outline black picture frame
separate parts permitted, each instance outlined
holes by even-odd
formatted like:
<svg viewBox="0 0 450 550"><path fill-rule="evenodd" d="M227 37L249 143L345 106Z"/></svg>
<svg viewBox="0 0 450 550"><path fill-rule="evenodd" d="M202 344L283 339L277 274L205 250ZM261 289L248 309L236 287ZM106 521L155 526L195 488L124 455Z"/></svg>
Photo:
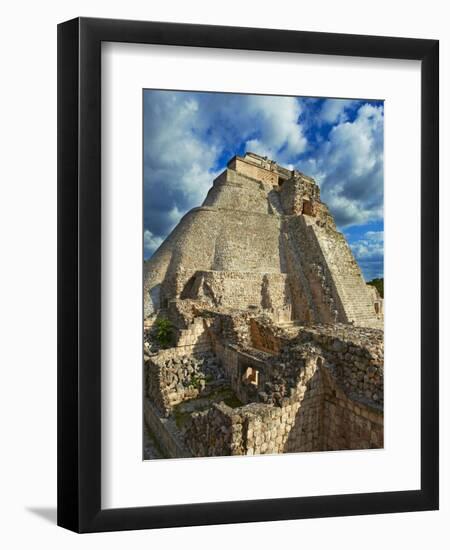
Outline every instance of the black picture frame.
<svg viewBox="0 0 450 550"><path fill-rule="evenodd" d="M77 532L90 532L249 522L431 510L438 509L439 450L438 443L438 221L439 133L438 90L439 42L432 40L182 24L85 18L77 18L58 25L58 525ZM421 61L421 453L421 490L176 505L101 510L101 139L101 45L102 41L351 56L417 60Z"/></svg>

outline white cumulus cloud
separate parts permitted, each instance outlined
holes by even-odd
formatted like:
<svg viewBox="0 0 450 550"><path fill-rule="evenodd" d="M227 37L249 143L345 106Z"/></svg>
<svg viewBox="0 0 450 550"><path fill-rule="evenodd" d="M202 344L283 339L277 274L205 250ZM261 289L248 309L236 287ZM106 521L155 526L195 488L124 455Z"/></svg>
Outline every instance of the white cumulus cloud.
<svg viewBox="0 0 450 550"><path fill-rule="evenodd" d="M359 102L355 100L333 99L326 99L323 103L319 115L319 119L323 122L330 124L345 122L348 118L347 112L349 108L351 108Z"/></svg>
<svg viewBox="0 0 450 550"><path fill-rule="evenodd" d="M154 253L158 247L162 244L163 240L162 237L157 237L152 234L152 232L147 229L144 232L144 246L145 252L149 254L150 255Z"/></svg>
<svg viewBox="0 0 450 550"><path fill-rule="evenodd" d="M364 104L359 108L355 120L339 122L331 130L326 140L320 144L308 160L301 164L300 169L316 178L321 188L323 198L330 208L340 226L366 223L383 217L383 107Z"/></svg>
<svg viewBox="0 0 450 550"><path fill-rule="evenodd" d="M364 272L367 280L383 276L384 242L384 231L367 231L361 238L351 244L350 246L356 259Z"/></svg>
<svg viewBox="0 0 450 550"><path fill-rule="evenodd" d="M307 143L302 127L298 122L301 112L300 102L295 98L291 97L261 96L248 96L246 102L248 108L244 118L244 122L249 133L258 127L258 136L246 142L246 149L253 152L276 159L279 163L286 162L293 157L297 156L305 150Z"/></svg>

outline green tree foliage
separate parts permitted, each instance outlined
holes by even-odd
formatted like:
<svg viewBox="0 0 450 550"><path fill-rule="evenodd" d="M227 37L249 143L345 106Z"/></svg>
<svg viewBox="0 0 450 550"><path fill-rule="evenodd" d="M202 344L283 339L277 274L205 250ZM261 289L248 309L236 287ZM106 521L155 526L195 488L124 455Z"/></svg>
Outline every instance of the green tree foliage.
<svg viewBox="0 0 450 550"><path fill-rule="evenodd" d="M171 343L173 330L173 325L169 319L162 318L155 321L156 331L156 339L159 343L161 345L165 347Z"/></svg>
<svg viewBox="0 0 450 550"><path fill-rule="evenodd" d="M384 278L374 278L374 279L368 282L369 285L376 287L381 297L384 298Z"/></svg>

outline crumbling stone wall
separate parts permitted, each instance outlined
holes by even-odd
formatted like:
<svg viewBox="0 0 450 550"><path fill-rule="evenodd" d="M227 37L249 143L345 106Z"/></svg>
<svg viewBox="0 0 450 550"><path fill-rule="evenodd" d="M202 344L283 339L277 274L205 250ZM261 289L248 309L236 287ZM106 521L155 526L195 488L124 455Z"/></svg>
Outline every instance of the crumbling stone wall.
<svg viewBox="0 0 450 550"><path fill-rule="evenodd" d="M320 450L323 442L323 424L322 420L324 392L318 367L316 356L313 355L306 360L301 360L295 383L291 385L288 398L285 392L281 392L285 396L275 400L279 406L269 406L260 404L246 406L247 410L253 413L248 422L248 430L246 440L246 454L270 454L290 452L300 452ZM269 392L280 394L280 384L274 384Z"/></svg>
<svg viewBox="0 0 450 550"><path fill-rule="evenodd" d="M381 330L341 325L297 325L277 326L269 316L245 311L226 310L216 311L207 307L186 311L186 317L195 316L188 326L204 325L213 353L183 355L183 347L169 349L147 358L148 395L161 417L170 420L172 411L179 403L206 395L209 382L229 385L244 405L231 408L223 403L213 404L203 411L191 413L180 434L168 423L167 445L173 446L173 438L179 435L181 447L194 456L242 455L366 448L379 448L383 446L383 343ZM249 380L244 376L249 367L258 371L258 377Z"/></svg>
<svg viewBox="0 0 450 550"><path fill-rule="evenodd" d="M320 200L320 196L319 189L312 179L302 175L296 175L287 180L280 188L279 192L281 204L285 213L289 215L297 215L305 213L312 215L315 213L314 204ZM304 211L305 202L307 205L307 212Z"/></svg>
<svg viewBox="0 0 450 550"><path fill-rule="evenodd" d="M160 411L147 399L144 402L144 418L147 426L157 441L159 446L165 457L176 458L186 458L192 456L190 452L185 445L181 434L172 420L161 415Z"/></svg>
<svg viewBox="0 0 450 550"><path fill-rule="evenodd" d="M211 343L207 328L207 325L202 318L195 318L192 323L185 329L180 329L178 332L177 348L185 348L186 353L193 353L197 354L211 350Z"/></svg>
<svg viewBox="0 0 450 550"><path fill-rule="evenodd" d="M184 436L185 443L194 456L217 456L240 455L273 454L291 452L306 452L326 450L377 448L383 447L383 416L381 410L351 399L341 391L335 389L335 384L330 382L329 373L324 372L318 361L309 361L303 372L295 393L289 398L284 398L280 406L272 406L259 403L252 403L236 409L231 408L222 403L200 413L194 413Z"/></svg>
<svg viewBox="0 0 450 550"><path fill-rule="evenodd" d="M224 308L219 310L207 309L203 310L202 315L206 315L210 320L210 335L213 349L217 353L220 348L224 346L233 345L244 346L250 344L249 326L250 320L258 314L258 311L240 310L242 311ZM224 365L226 360L222 360Z"/></svg>
<svg viewBox="0 0 450 550"><path fill-rule="evenodd" d="M260 273L238 271L197 271L190 281L189 286L185 291L182 297L198 300L215 307L225 306L244 310L250 307L265 309L273 313L277 313L280 318L284 311L286 316L290 316L291 302L290 289L287 275L278 273Z"/></svg>
<svg viewBox="0 0 450 550"><path fill-rule="evenodd" d="M250 320L250 335L252 346L259 350L260 350L273 354L279 354L282 348L287 344L288 340L287 336L281 331L277 331L272 323L263 324L260 320L259 322L254 318Z"/></svg>
<svg viewBox="0 0 450 550"><path fill-rule="evenodd" d="M232 409L224 404L214 405L210 410L200 413L194 413L191 424L185 435L186 444L194 456L218 456L268 454L273 454L283 452L283 442L286 438L286 426L289 421L289 414L284 410L285 423L280 421L284 412L279 408L274 408L254 403L238 409Z"/></svg>
<svg viewBox="0 0 450 550"><path fill-rule="evenodd" d="M383 339L380 307L372 290L366 287L360 270L343 236L339 233L314 181L301 173L285 169L265 157L248 153L231 160L226 171L216 179L203 204L186 215L144 268L145 362L147 373L147 394L153 408L147 415L159 431L167 429L167 453L178 456L185 452L197 456L274 453L382 447L383 443ZM153 323L160 317L167 317L174 326L173 348L165 350L150 340ZM232 395L210 391L214 383L226 386ZM174 428L174 418L180 423L182 417L181 432ZM218 364L211 372L209 358ZM223 399L234 408L218 402Z"/></svg>
<svg viewBox="0 0 450 550"><path fill-rule="evenodd" d="M210 381L220 381L225 379L225 374L221 366L220 361L212 352L192 355L183 355L179 352L172 353L172 349L168 351L149 358L146 364L147 372L147 394L158 409L163 415L168 415L175 405L185 400L198 397Z"/></svg>
<svg viewBox="0 0 450 550"><path fill-rule="evenodd" d="M268 316L252 318L250 313L219 313L205 310L214 353L199 355L182 355L179 348L162 351L147 361L148 383L148 395L162 417L168 417L176 404L202 396L209 381L228 383L244 405L232 408L223 403L210 405L207 410L192 413L180 437L182 447L194 456L242 455L366 448L378 448L383 446L382 377L382 331L339 325L330 325L277 327ZM255 367L259 373L257 384L247 383L242 376L248 366ZM168 435L168 446L177 432L174 428Z"/></svg>
<svg viewBox="0 0 450 550"><path fill-rule="evenodd" d="M343 325L327 327L318 326L308 327L303 327L299 333L299 339L305 341L311 341L320 346L324 358L333 366L335 374L343 388L356 397L382 406L384 399L384 362L383 335L382 331L375 329L350 327Z"/></svg>
<svg viewBox="0 0 450 550"><path fill-rule="evenodd" d="M197 308L208 304L196 303L188 299L174 299L169 301L168 305L167 314L168 317L177 329L189 329L195 321Z"/></svg>
<svg viewBox="0 0 450 550"><path fill-rule="evenodd" d="M194 456L223 456L238 455L242 454L242 432L241 425L237 417L233 417L232 412L234 410L222 403L220 404L214 404L209 410L197 413L193 413L190 425L185 434L185 438L186 444Z"/></svg>
<svg viewBox="0 0 450 550"><path fill-rule="evenodd" d="M251 345L257 349L277 355L281 353L287 346L291 346L291 351L286 351L287 356L294 353L297 345L297 352L301 352L304 343L311 343L318 349L318 353L335 369L335 375L346 390L359 397L373 402L382 405L384 396L384 357L383 334L382 330L359 327L354 327L342 324L330 325L323 325L295 326L284 328L274 325L271 319L267 316L251 319L249 333ZM286 361L285 355L281 354L280 359L283 365Z"/></svg>

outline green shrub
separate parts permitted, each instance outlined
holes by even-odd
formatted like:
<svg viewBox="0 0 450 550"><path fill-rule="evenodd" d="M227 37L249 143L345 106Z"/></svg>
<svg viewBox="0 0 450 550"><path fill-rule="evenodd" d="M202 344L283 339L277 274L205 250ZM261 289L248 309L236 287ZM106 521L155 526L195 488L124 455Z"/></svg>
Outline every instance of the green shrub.
<svg viewBox="0 0 450 550"><path fill-rule="evenodd" d="M173 326L170 320L165 318L161 318L155 322L156 330L156 339L161 346L168 347L172 340L173 330Z"/></svg>
<svg viewBox="0 0 450 550"><path fill-rule="evenodd" d="M190 381L190 386L194 387L196 389L201 389L201 380L199 377L195 376L193 376Z"/></svg>
<svg viewBox="0 0 450 550"><path fill-rule="evenodd" d="M379 293L381 298L384 298L384 278L376 278L366 283L368 284L375 287L378 291Z"/></svg>

